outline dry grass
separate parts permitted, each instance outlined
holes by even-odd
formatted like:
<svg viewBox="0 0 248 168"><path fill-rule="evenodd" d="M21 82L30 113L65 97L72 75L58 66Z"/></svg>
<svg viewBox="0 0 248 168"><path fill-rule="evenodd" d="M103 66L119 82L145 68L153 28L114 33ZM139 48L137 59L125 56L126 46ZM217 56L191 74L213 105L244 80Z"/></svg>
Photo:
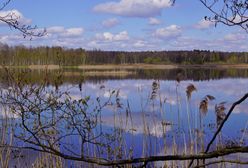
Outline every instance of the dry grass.
<svg viewBox="0 0 248 168"><path fill-rule="evenodd" d="M87 76L125 76L133 74L135 74L135 72L128 71L122 70L118 71L90 71L83 73Z"/></svg>
<svg viewBox="0 0 248 168"><path fill-rule="evenodd" d="M221 68L226 69L230 68L237 69L248 69L248 64L221 64L216 66L218 67L216 68Z"/></svg>
<svg viewBox="0 0 248 168"><path fill-rule="evenodd" d="M120 65L110 64L106 64L104 65L81 65L77 67L80 69L86 69L84 70L91 69L97 70L110 69L174 69L179 67L176 65L163 65L147 64L124 64Z"/></svg>
<svg viewBox="0 0 248 168"><path fill-rule="evenodd" d="M77 76L75 77L84 76L117 76L126 77L124 76L135 74L135 72L133 71L117 70L116 71L112 70L106 71L108 70L103 70L105 71L95 71L79 72L63 72L63 76Z"/></svg>
<svg viewBox="0 0 248 168"><path fill-rule="evenodd" d="M27 67L32 70L41 69L53 70L60 69L59 65L31 65Z"/></svg>
<svg viewBox="0 0 248 168"><path fill-rule="evenodd" d="M248 64L196 64L190 65L170 64L148 64L140 63L138 64L111 64L91 65L85 65L73 66L73 68L75 68L87 70L89 69L94 70L98 70L121 69L168 69L187 68L205 68L210 69L208 68L221 69L226 69L230 68L235 69L248 69ZM33 70L42 69L54 70L62 68L58 65L54 65L50 64L52 65L34 65L24 66L26 65L20 66L1 66L0 64L0 68L6 67L11 68L20 68L24 67L25 68L29 68ZM64 67L69 67L67 66L61 66Z"/></svg>

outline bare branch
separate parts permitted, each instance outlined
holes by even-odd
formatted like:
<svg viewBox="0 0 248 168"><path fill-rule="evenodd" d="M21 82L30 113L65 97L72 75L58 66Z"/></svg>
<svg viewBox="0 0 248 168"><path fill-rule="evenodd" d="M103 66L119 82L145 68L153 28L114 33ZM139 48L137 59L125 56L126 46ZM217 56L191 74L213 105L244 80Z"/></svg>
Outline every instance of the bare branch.
<svg viewBox="0 0 248 168"><path fill-rule="evenodd" d="M22 24L20 21L20 16L18 16L15 12L11 11L10 12L4 15L5 16L0 16L0 22L2 22L9 26L12 30L12 28L17 30L22 33L24 38L29 37L31 41L32 37L41 37L45 35L46 33L46 29L38 29L38 28L35 24L34 26L30 25ZM10 0L6 0L8 1L4 2L0 8L0 11L4 10L4 8L12 1Z"/></svg>
<svg viewBox="0 0 248 168"><path fill-rule="evenodd" d="M217 161L212 161L202 165L196 166L193 168L199 168L203 167L203 168L207 166L214 165L212 164L225 163L239 164L242 165L248 165L248 162L244 162L237 160L215 160Z"/></svg>
<svg viewBox="0 0 248 168"><path fill-rule="evenodd" d="M153 156L137 158L132 159L114 160L111 161L103 158L89 157L78 157L70 155L65 154L58 151L54 152L55 151L43 151L43 150L31 147L24 147L6 146L12 148L25 149L29 149L42 152L46 152L60 157L66 159L77 161L82 161L99 165L106 166L124 165L131 164L136 164L143 163L147 164L151 162L164 161L181 160L202 159L210 159L237 153L247 153L248 151L248 146L244 147L236 147L220 149L211 152L206 154L186 155L173 155L157 156ZM5 146L0 146L0 148L3 147L7 147ZM242 163L246 165L246 162Z"/></svg>
<svg viewBox="0 0 248 168"><path fill-rule="evenodd" d="M215 23L216 26L218 22L219 23L222 23L229 26L239 26L248 31L248 23L247 25L248 19L248 0L243 0L239 1L235 0L198 0L214 15L212 16L205 16L205 20L211 21Z"/></svg>

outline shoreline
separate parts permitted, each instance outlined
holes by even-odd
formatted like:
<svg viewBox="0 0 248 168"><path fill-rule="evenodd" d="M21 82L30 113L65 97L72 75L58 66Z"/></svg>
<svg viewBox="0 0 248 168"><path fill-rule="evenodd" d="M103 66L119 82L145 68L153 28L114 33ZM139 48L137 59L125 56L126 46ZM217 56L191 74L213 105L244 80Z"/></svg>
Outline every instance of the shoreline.
<svg viewBox="0 0 248 168"><path fill-rule="evenodd" d="M4 66L6 67L16 69L14 68L19 68L35 70L52 70L67 69L71 69L90 70L124 70L143 69L167 69L190 68L194 68L215 69L226 69L230 68L235 69L248 69L248 64L194 64L190 65L174 64L120 64L122 65L114 64L103 64L101 65L89 65L69 66L49 65L39 65L19 66ZM0 68L3 69L5 67L0 64Z"/></svg>

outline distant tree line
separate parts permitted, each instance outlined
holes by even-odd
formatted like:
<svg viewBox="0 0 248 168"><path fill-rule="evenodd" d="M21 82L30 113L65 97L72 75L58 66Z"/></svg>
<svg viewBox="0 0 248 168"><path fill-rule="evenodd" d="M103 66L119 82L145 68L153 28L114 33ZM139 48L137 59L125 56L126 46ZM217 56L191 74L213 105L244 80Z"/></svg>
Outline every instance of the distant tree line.
<svg viewBox="0 0 248 168"><path fill-rule="evenodd" d="M248 52L220 52L205 50L179 51L147 51L137 52L115 51L109 51L93 50L87 51L81 48L75 49L71 49L59 47L50 47L46 46L36 47L14 46L9 46L6 44L0 44L0 64L3 65L14 66L37 65L53 64L65 66L76 66L86 64L135 64L139 63L156 64L193 64L216 63L248 63Z"/></svg>
<svg viewBox="0 0 248 168"><path fill-rule="evenodd" d="M248 52L220 52L205 50L180 51L148 51L136 52L114 51L103 51L97 50L99 51L87 51L87 64L99 64L103 63L106 64L110 63L117 64L129 64L129 63L133 64L138 63L161 64L193 64L216 63L248 63Z"/></svg>
<svg viewBox="0 0 248 168"><path fill-rule="evenodd" d="M0 47L0 64L3 65L15 65L19 66L26 65L42 65L47 64L68 65L74 65L83 64L85 61L85 50L78 48L80 49L65 49L61 47L38 47L32 48L34 47L17 46L11 47L5 44L1 44Z"/></svg>

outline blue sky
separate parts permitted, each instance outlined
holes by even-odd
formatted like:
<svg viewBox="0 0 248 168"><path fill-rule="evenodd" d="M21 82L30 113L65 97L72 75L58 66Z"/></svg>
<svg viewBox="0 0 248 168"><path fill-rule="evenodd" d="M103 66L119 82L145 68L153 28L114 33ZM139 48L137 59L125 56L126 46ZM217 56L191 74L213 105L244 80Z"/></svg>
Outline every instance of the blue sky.
<svg viewBox="0 0 248 168"><path fill-rule="evenodd" d="M29 46L38 46L42 45L55 46L61 46L71 48L75 48L79 47L87 49L116 50L134 51L149 50L185 50L200 49L224 51L248 51L247 33L239 27L229 27L219 24L215 27L212 23L203 20L204 16L211 15L209 12L199 1L191 0L184 1L178 0L174 6L171 6L169 0L75 0L71 1L65 0L21 0L23 1L12 0L10 4L0 12L0 16L3 16L6 12L13 11L20 17L19 21L24 24L31 24L47 29L47 35L40 38L35 38L31 41L23 38L19 31L11 30L7 26L0 22L0 42L12 45L17 45L21 44Z"/></svg>

